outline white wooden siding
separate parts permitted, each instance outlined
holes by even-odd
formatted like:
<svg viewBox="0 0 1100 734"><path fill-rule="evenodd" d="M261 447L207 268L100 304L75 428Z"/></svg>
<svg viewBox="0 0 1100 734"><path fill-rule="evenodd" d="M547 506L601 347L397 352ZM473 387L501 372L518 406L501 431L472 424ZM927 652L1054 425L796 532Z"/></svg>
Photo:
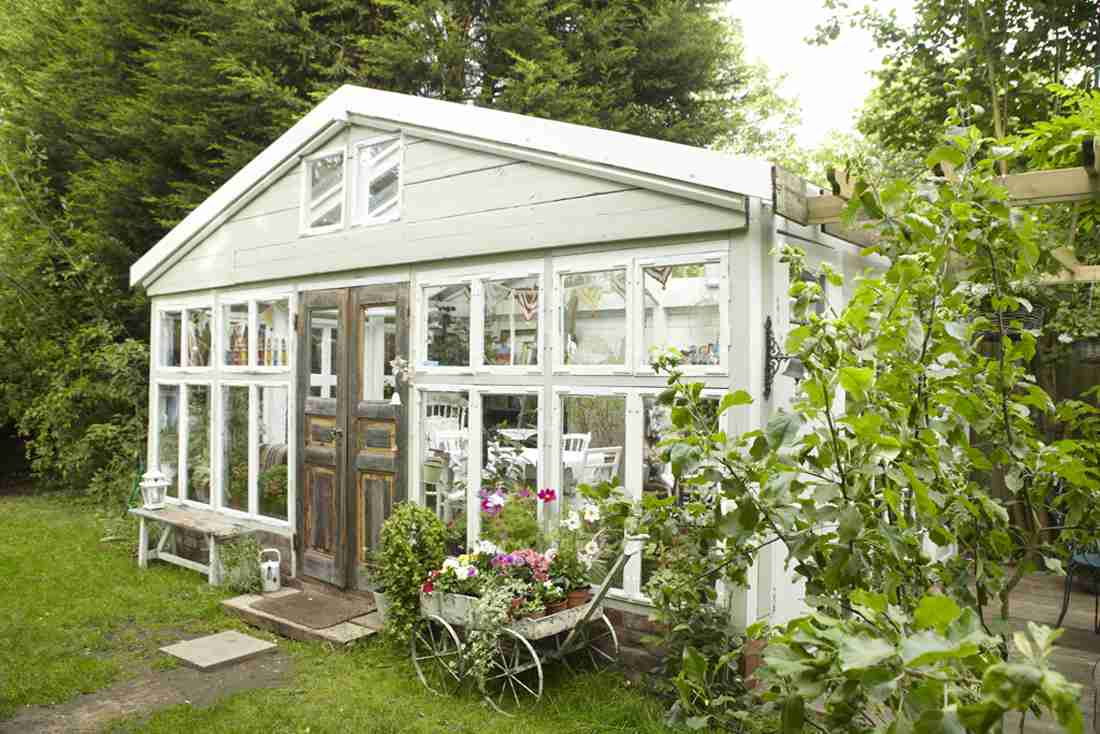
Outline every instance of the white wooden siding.
<svg viewBox="0 0 1100 734"><path fill-rule="evenodd" d="M745 226L745 213L624 185L619 182L569 172L442 143L407 139L401 220L379 225L351 228L321 236L299 237L300 168L293 168L197 246L148 288L151 294L165 294L333 272L488 254L736 229ZM385 132L356 125L326 145L347 145Z"/></svg>

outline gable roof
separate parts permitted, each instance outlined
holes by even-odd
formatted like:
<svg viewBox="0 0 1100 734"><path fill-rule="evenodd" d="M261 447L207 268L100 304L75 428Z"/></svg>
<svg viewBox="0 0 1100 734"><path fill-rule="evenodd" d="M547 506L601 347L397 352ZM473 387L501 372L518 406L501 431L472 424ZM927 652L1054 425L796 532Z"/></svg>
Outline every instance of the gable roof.
<svg viewBox="0 0 1100 734"><path fill-rule="evenodd" d="M131 285L148 285L201 240L203 235L265 189L275 174L354 120L374 126L387 124L416 136L534 161L545 165L623 181L720 206L743 206L744 196L771 197L770 165L766 161L628 134L433 99L346 85L331 94L186 216L130 268Z"/></svg>

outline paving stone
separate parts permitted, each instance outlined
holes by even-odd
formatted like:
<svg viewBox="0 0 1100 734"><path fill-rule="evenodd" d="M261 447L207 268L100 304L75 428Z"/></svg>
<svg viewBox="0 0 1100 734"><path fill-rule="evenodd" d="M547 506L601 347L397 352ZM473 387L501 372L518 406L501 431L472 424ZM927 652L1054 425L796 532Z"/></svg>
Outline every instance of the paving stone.
<svg viewBox="0 0 1100 734"><path fill-rule="evenodd" d="M381 620L381 618L376 610L365 615L351 619L350 621L355 624L376 631L380 631L384 629L384 625Z"/></svg>
<svg viewBox="0 0 1100 734"><path fill-rule="evenodd" d="M226 631L217 634L178 643L160 648L163 652L179 659L185 664L203 671L211 670L253 658L258 655L274 651L277 646L273 643L248 636L236 631Z"/></svg>

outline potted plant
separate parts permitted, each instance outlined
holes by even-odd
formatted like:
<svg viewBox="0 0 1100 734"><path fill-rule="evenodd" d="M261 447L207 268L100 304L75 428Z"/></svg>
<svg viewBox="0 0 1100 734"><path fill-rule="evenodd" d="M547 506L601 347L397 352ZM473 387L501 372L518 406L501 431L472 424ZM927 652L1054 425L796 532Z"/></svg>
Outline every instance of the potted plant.
<svg viewBox="0 0 1100 734"><path fill-rule="evenodd" d="M544 584L541 592L546 605L546 611L548 615L555 614L567 608L567 601L565 591L551 580L547 580Z"/></svg>
<svg viewBox="0 0 1100 734"><path fill-rule="evenodd" d="M366 587L371 593L375 603L380 622L385 625L389 608L389 600L386 594L384 579L384 560L382 554L366 550L365 555L365 565Z"/></svg>
<svg viewBox="0 0 1100 734"><path fill-rule="evenodd" d="M384 594L388 603L386 629L399 640L407 639L420 613L420 601L421 587L431 571L440 567L445 555L446 529L434 512L426 508L406 502L396 505L382 528L380 552L381 566L379 576L385 590Z"/></svg>

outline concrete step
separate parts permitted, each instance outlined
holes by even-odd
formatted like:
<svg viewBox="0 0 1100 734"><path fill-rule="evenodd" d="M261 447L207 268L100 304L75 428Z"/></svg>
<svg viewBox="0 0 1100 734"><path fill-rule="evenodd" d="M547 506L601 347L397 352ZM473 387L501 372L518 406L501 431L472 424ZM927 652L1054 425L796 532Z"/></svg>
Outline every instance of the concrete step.
<svg viewBox="0 0 1100 734"><path fill-rule="evenodd" d="M231 598L221 602L224 608L247 623L258 628L267 630L286 638L302 641L321 641L343 646L376 634L380 627L367 626L367 620L373 616L369 614L350 621L342 622L327 628L315 629L253 608L253 604L265 598L303 593L300 589L286 588L272 594L264 595L247 594Z"/></svg>

